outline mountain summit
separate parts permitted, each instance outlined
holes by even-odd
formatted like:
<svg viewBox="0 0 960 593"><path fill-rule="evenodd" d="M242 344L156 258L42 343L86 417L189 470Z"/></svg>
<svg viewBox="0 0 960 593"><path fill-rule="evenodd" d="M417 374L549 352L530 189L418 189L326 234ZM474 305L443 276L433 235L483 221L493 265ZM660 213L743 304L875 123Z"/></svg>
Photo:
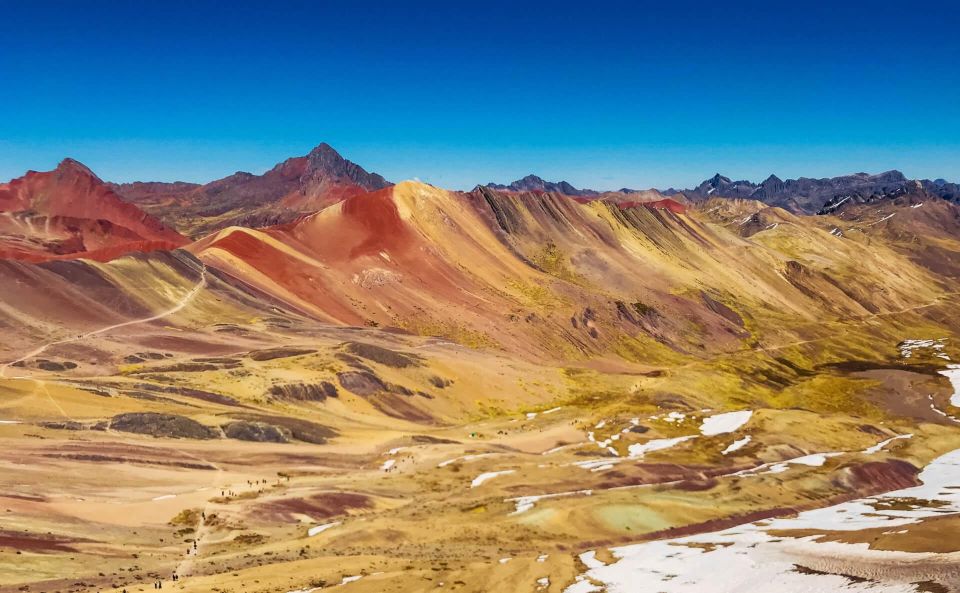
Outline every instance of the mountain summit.
<svg viewBox="0 0 960 593"><path fill-rule="evenodd" d="M304 156L288 158L261 175L241 171L227 177L199 186L184 184L178 189L163 183L120 184L113 186L121 195L155 215L163 217L183 232L197 236L228 226L238 225L259 227L289 222L306 213L312 212L355 195L388 187L392 184L378 174L369 172L359 165L344 158L327 143L321 143Z"/></svg>
<svg viewBox="0 0 960 593"><path fill-rule="evenodd" d="M186 243L185 238L136 206L125 201L87 167L74 159L66 158L54 170L45 172L29 171L22 177L0 185L0 227L0 257L35 261L81 257L96 259L108 259L122 253L155 249L172 249Z"/></svg>
<svg viewBox="0 0 960 593"><path fill-rule="evenodd" d="M558 193L571 196L583 196L587 197L599 195L599 192L588 189L577 189L569 183L565 181L555 182L549 182L534 174L530 174L507 185L493 183L489 183L485 186L500 191L527 192L537 192Z"/></svg>

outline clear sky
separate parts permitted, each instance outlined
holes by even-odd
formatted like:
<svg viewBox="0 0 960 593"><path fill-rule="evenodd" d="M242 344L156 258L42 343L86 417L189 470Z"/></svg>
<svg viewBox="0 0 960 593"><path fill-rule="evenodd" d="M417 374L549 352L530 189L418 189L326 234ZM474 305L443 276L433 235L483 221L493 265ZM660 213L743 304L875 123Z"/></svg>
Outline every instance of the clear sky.
<svg viewBox="0 0 960 593"><path fill-rule="evenodd" d="M912 177L960 179L960 8L956 2L648 2L513 2L293 1L88 1L0 0L0 180L18 176L28 169L48 170L66 155L81 160L106 180L210 180L244 169L258 173L325 140L350 159L395 181L414 177L456 190L491 181L507 182L530 172L592 188L691 186L718 171L734 178L821 176L899 168Z"/></svg>

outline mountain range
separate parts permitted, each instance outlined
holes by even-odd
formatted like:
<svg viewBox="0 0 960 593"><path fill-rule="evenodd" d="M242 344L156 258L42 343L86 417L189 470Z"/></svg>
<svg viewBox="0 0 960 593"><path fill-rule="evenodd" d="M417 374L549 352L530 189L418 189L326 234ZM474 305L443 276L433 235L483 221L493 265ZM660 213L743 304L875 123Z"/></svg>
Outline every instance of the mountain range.
<svg viewBox="0 0 960 593"><path fill-rule="evenodd" d="M185 234L196 237L217 229L232 225L260 227L290 222L302 214L319 210L328 205L354 195L383 188L390 185L382 176L368 172L358 165L345 159L326 143L322 143L304 156L286 159L261 175L241 172L201 185L178 182L172 183L158 182L111 184L111 188L130 202L157 216L165 217L170 224Z"/></svg>
<svg viewBox="0 0 960 593"><path fill-rule="evenodd" d="M491 183L486 186L503 191L521 192L526 191L553 192L571 196L589 198L627 196L645 193L682 200L701 201L714 197L755 200L797 213L813 214L832 201L847 197L861 201L895 195L914 190L917 184L924 192L952 201L960 201L960 185L942 180L910 180L897 170L874 175L860 173L830 178L804 178L783 180L773 174L760 183L743 180L734 181L718 173L691 189L639 190L624 188L614 191L599 191L591 189L577 189L566 181L556 182L545 181L536 175L530 175L506 185Z"/></svg>
<svg viewBox="0 0 960 593"><path fill-rule="evenodd" d="M209 183L107 183L73 159L0 185L0 467L1 530L0 591L137 591L148 581L186 593L316 591L504 591L556 593L632 587L632 570L618 582L606 573L675 560L730 558L765 567L771 553L799 592L897 580L939 592L956 582L956 528L960 499L952 488L960 442L960 397L954 360L960 360L960 206L949 198L950 184L907 180L897 174L749 184L716 177L690 191L592 191L530 177L514 184L453 191L416 181L386 182L323 145L259 175L240 173ZM698 570L674 567L646 578L652 591L685 586Z"/></svg>
<svg viewBox="0 0 960 593"><path fill-rule="evenodd" d="M0 255L35 261L50 258L92 257L106 260L131 251L174 248L231 226L262 228L286 224L350 198L390 187L389 181L344 158L324 142L302 157L288 158L261 175L241 172L204 184L180 182L139 182L118 184L104 182L85 166L71 159L64 160L53 172L31 172L0 187ZM862 173L825 179L804 178L783 180L773 175L758 184L748 181L733 181L719 173L690 190L638 190L623 188L612 192L577 188L565 181L551 182L532 174L506 185L492 183L475 188L474 194L484 189L506 194L552 194L585 202L602 201L626 206L651 203L691 206L716 198L752 200L799 214L829 213L844 203L861 204L906 195L938 197L950 201L960 200L960 186L941 180L910 180L897 170L875 175Z"/></svg>

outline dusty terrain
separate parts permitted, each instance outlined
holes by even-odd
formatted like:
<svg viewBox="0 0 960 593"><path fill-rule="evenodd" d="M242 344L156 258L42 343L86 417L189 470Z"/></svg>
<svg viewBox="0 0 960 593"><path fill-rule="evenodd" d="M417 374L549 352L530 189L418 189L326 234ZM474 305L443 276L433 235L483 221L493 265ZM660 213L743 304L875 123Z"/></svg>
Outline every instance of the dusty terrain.
<svg viewBox="0 0 960 593"><path fill-rule="evenodd" d="M957 547L948 543L960 509L937 493L876 499L888 512L916 512L890 530L867 522L840 530L797 514L918 487L929 464L960 447L960 406L948 367L960 357L959 285L954 274L959 238L941 221L957 207L945 202L888 204L895 217L880 222L875 208L809 218L753 202L711 201L694 205L585 203L554 194L505 194L485 188L464 194L409 181L337 203L296 222L268 229L224 228L180 250L132 254L110 261L0 262L0 465L0 591L145 591L161 580L164 589L225 592L352 591L619 591L631 577L632 545L682 546L705 559L730 543L726 530L761 521L750 533L803 543L771 551L791 579L832 578L863 590L958 590ZM665 568L653 584L664 590L698 590ZM940 492L959 491L960 475L948 471ZM910 567L889 553L912 553Z"/></svg>

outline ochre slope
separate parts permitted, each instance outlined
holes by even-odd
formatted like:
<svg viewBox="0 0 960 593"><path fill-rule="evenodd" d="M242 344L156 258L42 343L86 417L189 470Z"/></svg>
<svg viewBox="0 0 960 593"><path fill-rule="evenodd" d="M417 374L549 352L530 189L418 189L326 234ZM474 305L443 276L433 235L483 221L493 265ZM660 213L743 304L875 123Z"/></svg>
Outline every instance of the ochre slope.
<svg viewBox="0 0 960 593"><path fill-rule="evenodd" d="M883 243L870 248L831 234L829 218L801 220L780 209L769 211L778 220L746 238L719 212L692 211L673 201L620 205L604 201L583 202L551 193L502 193L483 187L469 193L448 192L418 182L404 182L394 187L353 197L292 224L259 231L230 227L188 247L198 258L317 318L340 324L397 327L417 333L443 336L472 346L492 346L539 356L572 359L608 352L639 358L735 349L785 331L789 325L830 316L866 315L901 309L934 297L939 289L931 273Z"/></svg>

